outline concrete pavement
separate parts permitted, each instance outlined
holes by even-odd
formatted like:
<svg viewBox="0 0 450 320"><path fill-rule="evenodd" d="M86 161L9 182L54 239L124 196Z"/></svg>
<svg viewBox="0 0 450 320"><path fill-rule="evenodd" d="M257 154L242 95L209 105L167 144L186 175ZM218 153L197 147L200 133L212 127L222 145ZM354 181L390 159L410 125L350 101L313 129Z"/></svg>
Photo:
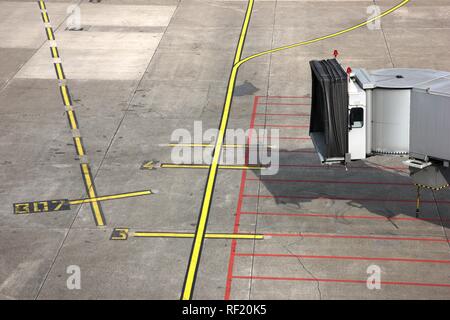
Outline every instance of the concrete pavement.
<svg viewBox="0 0 450 320"><path fill-rule="evenodd" d="M123 227L135 231L195 232L208 170L170 169L141 170L141 164L147 161L172 162L169 144L173 130L185 128L192 132L195 120L201 120L204 128L218 128L229 75L247 3L243 1L184 0L180 1L103 0L99 2L47 1L46 4L77 118L98 196L150 189L156 192L152 195L101 202L107 226L96 228L90 204L71 206L71 210L23 215L13 215L13 203L46 200L87 198L86 191L54 68L38 4L34 1L0 1L0 291L2 299L180 299L193 239L129 237L127 241L109 240L114 228ZM342 65L357 68L419 67L448 70L450 37L448 21L449 3L439 0L413 0L410 4L382 20L380 30L362 29L312 45L260 57L241 66L236 85L251 84L254 92L234 97L228 127L246 129L252 126L280 129L280 171L274 176L260 176L258 171L219 170L206 232L266 234L265 240L241 240L205 239L193 299L446 299L450 298L449 191L424 192L423 219L414 219L415 189L403 167L402 158L378 156L351 164L348 172L342 167L322 167L307 136L309 106L310 78L308 60L328 58L338 48ZM382 11L398 3L394 0L372 1L255 1L243 56L333 32L368 19L367 6L379 5ZM368 266L378 265L382 272L382 289L368 291L366 284ZM68 6L79 3L82 31L67 30ZM68 265L81 267L81 290L69 290L66 283Z"/></svg>

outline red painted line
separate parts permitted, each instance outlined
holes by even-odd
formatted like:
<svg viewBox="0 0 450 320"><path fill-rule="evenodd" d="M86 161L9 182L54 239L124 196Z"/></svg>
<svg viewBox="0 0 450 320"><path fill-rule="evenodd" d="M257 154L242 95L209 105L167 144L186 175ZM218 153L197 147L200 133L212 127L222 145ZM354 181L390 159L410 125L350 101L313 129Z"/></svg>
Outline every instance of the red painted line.
<svg viewBox="0 0 450 320"><path fill-rule="evenodd" d="M311 140L311 138L309 137L280 137L277 139L284 140ZM272 139L272 137L268 138L271 139Z"/></svg>
<svg viewBox="0 0 450 320"><path fill-rule="evenodd" d="M390 217L390 218L383 216L377 216L355 215L344 215L338 216L330 214L301 213L296 213L274 212L262 212L248 211L244 211L240 214L247 215L257 215L276 216L299 217L327 218L340 219L356 219L379 220L388 221L392 220L401 221L441 221L441 219L437 218L426 218L404 217ZM442 219L442 221L446 221L450 221L450 219Z"/></svg>
<svg viewBox="0 0 450 320"><path fill-rule="evenodd" d="M264 195L250 195L244 194L243 197L246 198L264 198L287 199L292 199L315 200L321 199L342 200L354 201L367 202L399 202L410 203L414 203L417 201L414 199L391 199L369 198L354 198L334 197L330 196L324 197L316 197L298 196L278 195L280 196ZM422 203L431 203L450 204L450 201L444 200L436 200L438 201L430 200L421 200Z"/></svg>
<svg viewBox="0 0 450 320"><path fill-rule="evenodd" d="M255 124L255 127L272 127L289 128L309 128L309 125L291 125L273 124Z"/></svg>
<svg viewBox="0 0 450 320"><path fill-rule="evenodd" d="M226 301L230 299L233 271L235 257L237 242L234 238L231 243L231 248L229 261L228 266L227 278L224 298ZM234 233L238 233L239 227L240 216L242 205L243 199L242 197L245 187L246 170L243 170L241 179L241 183L238 200L233 231Z"/></svg>
<svg viewBox="0 0 450 320"><path fill-rule="evenodd" d="M314 238L322 238L345 239L358 239L375 240L398 241L413 241L436 242L442 242L446 243L450 242L450 240L439 238L431 237L427 238L415 237L399 237L377 236L351 235L342 235L320 234L312 234L307 233L297 234L292 234L290 233L286 234L268 233L264 236L281 237L291 237Z"/></svg>
<svg viewBox="0 0 450 320"><path fill-rule="evenodd" d="M332 256L322 255L311 255L289 254L282 254L260 253L236 253L236 256L245 257L257 257L280 258L291 258L314 259L321 259L338 260L371 261L389 261L396 262L415 263L446 264L450 264L450 260L419 259L405 258L399 258L377 257L370 257L348 256L338 256L330 255Z"/></svg>
<svg viewBox="0 0 450 320"><path fill-rule="evenodd" d="M270 96L256 96L259 98L268 98L285 99L311 99L311 97L309 96L303 95L305 96L272 96L268 95Z"/></svg>
<svg viewBox="0 0 450 320"><path fill-rule="evenodd" d="M316 168L320 169L321 168L325 169L336 168L344 169L344 167L342 166L327 166L316 164L318 165L312 164L314 165L306 164L279 164L280 167L284 167L301 168Z"/></svg>
<svg viewBox="0 0 450 320"><path fill-rule="evenodd" d="M311 104L309 103L275 103L269 102L265 101L267 102L260 102L259 105L277 106L311 106Z"/></svg>
<svg viewBox="0 0 450 320"><path fill-rule="evenodd" d="M283 179L261 178L250 178L246 181L259 181L267 183L316 183L339 184L360 184L365 185L363 184L374 185L385 185L408 186L415 186L411 182L407 183L395 182L380 182L358 181L352 181L330 180L312 180L290 179Z"/></svg>
<svg viewBox="0 0 450 320"><path fill-rule="evenodd" d="M278 150L279 153L311 153L315 154L316 152L315 150L307 149L291 150L285 150L281 149L283 150Z"/></svg>
<svg viewBox="0 0 450 320"><path fill-rule="evenodd" d="M323 168L328 170L329 169L335 169L337 168L341 169L345 168L341 165L337 166L329 165L324 165L316 164L318 165L302 164L281 164L278 166L283 167L289 167L310 168ZM348 166L349 169L379 169L396 170L400 170L404 171L409 169L406 167L398 167L378 166L373 167L367 166L368 167L362 166Z"/></svg>
<svg viewBox="0 0 450 320"><path fill-rule="evenodd" d="M333 165L313 164L293 163L291 164L280 164L280 166L291 167L301 167L299 168L306 167L310 167L314 168L317 167L326 169L335 168L344 168L344 166L340 165ZM378 169L399 170L405 170L409 168L407 167L398 167L380 166L382 165L371 167L367 166L355 166L357 165L351 166L351 165L347 167L350 169ZM303 152L310 153L315 153L315 151L305 151ZM283 152L282 150L278 150L278 152ZM291 151L284 151L287 152L293 152ZM304 151L300 151L298 152L302 152Z"/></svg>
<svg viewBox="0 0 450 320"><path fill-rule="evenodd" d="M292 116L305 117L309 117L310 115L311 114L299 113L291 113L293 114L287 113L256 113L257 116L262 116L260 115L267 116Z"/></svg>
<svg viewBox="0 0 450 320"><path fill-rule="evenodd" d="M233 276L233 278L238 279L262 280L285 281L306 281L321 282L342 283L365 284L367 283L367 280L340 279L311 278L280 277L258 276ZM450 288L450 284L436 283L423 283L415 282L393 281L380 281L381 285L390 285L409 286L432 287L445 287Z"/></svg>
<svg viewBox="0 0 450 320"><path fill-rule="evenodd" d="M228 266L226 285L224 299L229 301L230 297L233 275L233 271L237 242L234 238L231 243L230 256ZM241 181L236 212L234 225L233 232L238 234L239 230L239 226L241 210L242 208L243 196L245 188L247 170L242 171ZM253 129L256 116L256 110L258 103L259 98L257 95L254 99L253 109L250 124L250 129ZM250 145L251 143L252 134L253 130L250 130L247 141L247 144Z"/></svg>

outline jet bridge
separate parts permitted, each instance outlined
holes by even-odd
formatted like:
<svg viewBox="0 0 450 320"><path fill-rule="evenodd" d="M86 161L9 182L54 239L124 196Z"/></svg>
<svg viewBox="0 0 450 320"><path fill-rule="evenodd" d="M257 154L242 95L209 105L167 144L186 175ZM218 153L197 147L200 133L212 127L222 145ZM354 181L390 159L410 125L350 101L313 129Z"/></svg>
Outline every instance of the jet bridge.
<svg viewBox="0 0 450 320"><path fill-rule="evenodd" d="M375 154L402 155L410 157L405 163L410 167L411 176L416 185L437 190L448 186L450 179L450 98L450 72L421 69L413 69L395 68L370 71L361 68L347 74L336 59L310 62L312 78L312 97L310 127L310 135L322 163L343 162L367 158Z"/></svg>

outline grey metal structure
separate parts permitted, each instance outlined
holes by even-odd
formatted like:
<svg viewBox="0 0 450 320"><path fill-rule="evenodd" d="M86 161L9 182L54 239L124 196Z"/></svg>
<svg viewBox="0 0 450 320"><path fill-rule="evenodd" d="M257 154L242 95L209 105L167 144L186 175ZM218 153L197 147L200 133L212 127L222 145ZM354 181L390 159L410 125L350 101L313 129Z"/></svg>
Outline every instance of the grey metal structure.
<svg viewBox="0 0 450 320"><path fill-rule="evenodd" d="M369 71L362 69L356 69L350 76L348 88L349 97L364 98L365 103L357 103L366 114L363 119L365 124L365 136L359 135L359 139L353 139L351 135L355 129L348 127L349 133L348 143L351 159L362 159L373 153L390 154L409 154L409 159L404 162L410 167L410 174L414 183L418 186L418 198L420 187L430 188L436 190L448 187L450 183L450 72L421 69L394 68ZM350 119L353 106L350 98L348 107ZM355 150L359 151L358 155L354 157ZM355 93L365 91L365 95ZM419 213L419 199L417 211Z"/></svg>
<svg viewBox="0 0 450 320"><path fill-rule="evenodd" d="M450 161L450 75L421 85L412 90L411 101L410 157L427 161L430 159Z"/></svg>
<svg viewBox="0 0 450 320"><path fill-rule="evenodd" d="M410 160L406 161L410 168L410 174L416 186L438 190L449 186L450 178L450 72L419 69L385 69L368 72L362 69L355 71L354 77L357 82L366 92L367 118L371 119L367 128L366 150L367 154L374 152L382 153L405 154L409 153Z"/></svg>
<svg viewBox="0 0 450 320"><path fill-rule="evenodd" d="M429 98L421 97L421 102L417 101L420 90L427 92L428 87L433 87L436 94L442 95L444 90L450 90L450 72L421 69L394 68L377 70L369 72L363 69L357 69L354 74L355 81L367 92L367 117L369 125L367 129L366 149L367 153L404 154L410 153L410 138L413 131L410 127L412 123L412 105L421 105L422 101ZM430 117L436 116L440 117L445 108L440 113L431 109L424 111ZM441 98L442 105L450 102L449 97ZM440 150L441 146L434 142L435 148ZM439 132L439 137L445 137L444 132ZM416 140L415 147L423 142ZM433 100L438 101L439 97ZM426 144L431 144L428 140ZM450 159L447 155L445 159Z"/></svg>

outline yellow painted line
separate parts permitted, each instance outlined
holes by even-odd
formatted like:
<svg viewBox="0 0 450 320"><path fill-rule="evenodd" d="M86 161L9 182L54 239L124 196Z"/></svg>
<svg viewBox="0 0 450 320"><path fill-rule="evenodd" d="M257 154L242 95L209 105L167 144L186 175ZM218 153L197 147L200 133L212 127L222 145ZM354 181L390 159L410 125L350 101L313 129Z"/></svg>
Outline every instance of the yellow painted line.
<svg viewBox="0 0 450 320"><path fill-rule="evenodd" d="M65 85L61 85L60 88L63 99L64 105L67 106L71 106L71 102L67 87Z"/></svg>
<svg viewBox="0 0 450 320"><path fill-rule="evenodd" d="M39 2L39 6L41 10L46 10L46 7L44 1L40 0Z"/></svg>
<svg viewBox="0 0 450 320"><path fill-rule="evenodd" d="M176 168L195 169L208 169L212 166L208 165L194 164L176 164L164 163L159 166L162 168ZM241 165L218 165L219 170L220 169L241 170L261 170L265 168L266 167L261 166Z"/></svg>
<svg viewBox="0 0 450 320"><path fill-rule="evenodd" d="M135 237L149 237L162 238L160 237L167 238L194 238L196 234L192 233L181 233L159 232L134 232L132 235ZM264 239L264 235L252 234L241 234L211 233L207 233L203 236L206 238L215 239L241 239L256 240L260 240Z"/></svg>
<svg viewBox="0 0 450 320"><path fill-rule="evenodd" d="M77 123L74 112L73 110L68 110L67 112L71 129L74 130L74 129L78 129Z"/></svg>
<svg viewBox="0 0 450 320"><path fill-rule="evenodd" d="M61 63L55 63L56 72L57 74L57 78L60 80L64 80L65 78Z"/></svg>
<svg viewBox="0 0 450 320"><path fill-rule="evenodd" d="M153 194L151 190L143 190L145 191L140 191L132 192L117 194L112 195L100 196L93 198L77 199L73 200L69 200L69 204L74 205L99 201L104 201L121 199L140 196L149 195Z"/></svg>
<svg viewBox="0 0 450 320"><path fill-rule="evenodd" d="M209 169L210 167L209 165L205 165L185 164L174 164L164 163L159 166L162 168L182 168L201 169Z"/></svg>
<svg viewBox="0 0 450 320"><path fill-rule="evenodd" d="M151 170L155 169L157 162L153 160L149 160L151 161L147 161L142 164L141 169Z"/></svg>
<svg viewBox="0 0 450 320"><path fill-rule="evenodd" d="M98 202L93 199L98 198L94 189L93 180L91 176L90 170L88 165L82 162L81 166L82 172L84 179L89 198L94 200L91 202L91 204L92 210L94 214L94 218L97 226L104 226L105 224L104 218L99 204Z"/></svg>
<svg viewBox="0 0 450 320"><path fill-rule="evenodd" d="M46 27L46 31L48 39L49 40L55 40L53 32L53 29L50 27Z"/></svg>
<svg viewBox="0 0 450 320"><path fill-rule="evenodd" d="M83 156L85 155L84 148L82 144L81 139L80 137L74 137L75 146L76 146L77 153L79 156Z"/></svg>
<svg viewBox="0 0 450 320"><path fill-rule="evenodd" d="M354 26L338 31L334 33L323 36L309 40L296 43L264 51L250 56L237 62L235 62L238 67L244 63L252 59L268 54L297 47L311 44L317 42L336 37L355 30L359 28L363 27L390 14L395 11L404 6L412 0L404 0L397 5L366 21L358 24Z"/></svg>
<svg viewBox="0 0 450 320"><path fill-rule="evenodd" d="M57 48L58 47L52 46L51 49L51 53L53 58L59 58L59 54Z"/></svg>
<svg viewBox="0 0 450 320"><path fill-rule="evenodd" d="M45 10L43 13L42 11L42 15L43 21L44 23L48 23L50 22L48 16L47 12Z"/></svg>
<svg viewBox="0 0 450 320"><path fill-rule="evenodd" d="M209 172L202 204L194 239L184 284L181 297L182 300L191 300L201 253L206 230L207 222L209 214L216 176L219 165L220 156L226 129L229 116L232 99L238 68L236 64L241 58L245 38L248 28L253 7L254 0L249 0L244 21L240 35L237 49L235 54L234 63L229 80L224 108L221 118L218 135L213 153L213 157Z"/></svg>
<svg viewBox="0 0 450 320"><path fill-rule="evenodd" d="M259 56L313 43L338 36L362 27L393 12L408 3L411 0L406 0L377 16L355 26L324 36L310 40L269 50L252 55L244 59L241 59L242 52L253 6L255 0L249 0L245 18L241 32L227 89L226 97L220 124L218 137L214 148L213 159L209 172L198 223L185 280L182 293L181 299L186 300L191 299L203 243L214 187L222 145L227 124L237 75L239 67L244 63Z"/></svg>
<svg viewBox="0 0 450 320"><path fill-rule="evenodd" d="M96 192L89 166L86 162L80 164L82 175L89 200L82 200L85 202L89 202L91 206L92 212L97 226L105 226L105 220L103 214ZM72 108L72 103L68 87L64 83L59 86L62 99L64 105L69 119L70 128L73 130L78 130L78 125L76 119L75 113ZM82 156L86 155L82 140L78 133L74 133L75 136L73 138L77 155ZM65 80L62 64L61 62L54 63L56 74L58 80ZM44 22L51 20L46 10L45 0L39 0L38 2L40 7ZM54 41L55 39L53 28L45 24L45 30L49 41ZM58 49L53 43L50 49L52 58L59 58Z"/></svg>

